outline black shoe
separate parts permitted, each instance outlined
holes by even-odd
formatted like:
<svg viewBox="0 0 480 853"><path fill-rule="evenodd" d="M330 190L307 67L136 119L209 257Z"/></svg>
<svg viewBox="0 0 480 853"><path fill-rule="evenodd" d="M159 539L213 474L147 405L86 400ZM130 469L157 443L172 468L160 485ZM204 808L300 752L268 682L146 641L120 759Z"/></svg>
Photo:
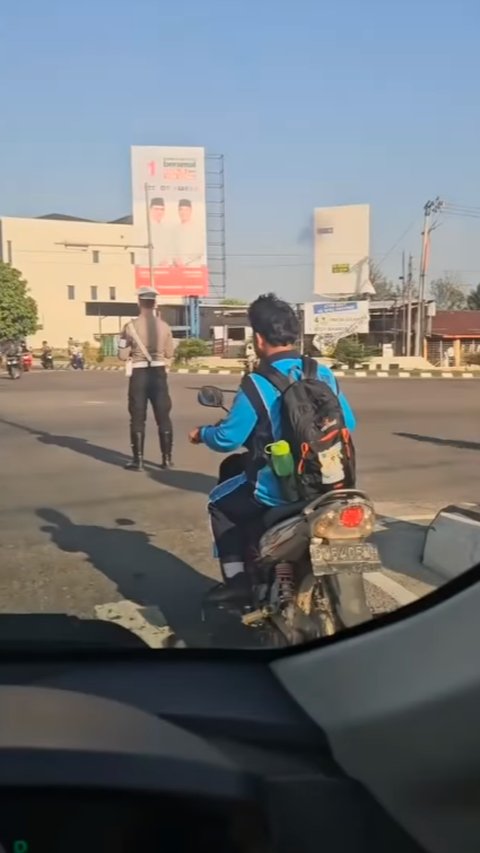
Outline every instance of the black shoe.
<svg viewBox="0 0 480 853"><path fill-rule="evenodd" d="M131 433L131 437L132 460L125 465L125 470L140 471L144 470L143 458L144 446L144 433L137 432L135 433Z"/></svg>
<svg viewBox="0 0 480 853"><path fill-rule="evenodd" d="M208 592L206 598L210 604L221 606L236 605L246 605L251 603L251 590L245 572L240 572L232 578L227 580L225 584L220 584Z"/></svg>
<svg viewBox="0 0 480 853"><path fill-rule="evenodd" d="M168 431L167 432L159 430L159 434L160 448L162 456L162 462L160 466L163 470L173 467L172 454L173 440L173 436L172 432Z"/></svg>

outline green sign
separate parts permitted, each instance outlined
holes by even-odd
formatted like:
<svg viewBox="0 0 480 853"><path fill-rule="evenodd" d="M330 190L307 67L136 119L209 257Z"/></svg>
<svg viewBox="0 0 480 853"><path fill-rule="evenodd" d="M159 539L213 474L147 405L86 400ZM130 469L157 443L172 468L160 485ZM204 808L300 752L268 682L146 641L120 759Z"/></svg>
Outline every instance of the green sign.
<svg viewBox="0 0 480 853"><path fill-rule="evenodd" d="M331 269L333 274L334 273L349 273L350 271L350 265L348 264L334 264Z"/></svg>

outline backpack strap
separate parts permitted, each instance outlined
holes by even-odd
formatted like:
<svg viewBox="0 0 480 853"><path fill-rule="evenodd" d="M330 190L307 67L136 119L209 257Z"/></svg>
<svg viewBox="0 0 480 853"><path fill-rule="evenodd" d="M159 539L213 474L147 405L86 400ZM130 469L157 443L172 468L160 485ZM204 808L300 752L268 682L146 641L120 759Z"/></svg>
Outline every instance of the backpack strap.
<svg viewBox="0 0 480 853"><path fill-rule="evenodd" d="M318 378L318 365L316 361L312 358L308 356L302 356L302 369L305 379L310 380L314 380Z"/></svg>
<svg viewBox="0 0 480 853"><path fill-rule="evenodd" d="M272 365L267 362L262 362L255 368L254 372L264 377L282 394L289 388L292 383L292 380Z"/></svg>

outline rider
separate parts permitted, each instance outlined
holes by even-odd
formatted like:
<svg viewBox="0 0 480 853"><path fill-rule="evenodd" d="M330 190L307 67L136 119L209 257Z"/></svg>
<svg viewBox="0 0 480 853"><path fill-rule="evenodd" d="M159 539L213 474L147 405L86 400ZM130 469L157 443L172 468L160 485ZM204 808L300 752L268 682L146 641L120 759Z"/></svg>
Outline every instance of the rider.
<svg viewBox="0 0 480 853"><path fill-rule="evenodd" d="M220 467L220 481L210 494L208 507L216 550L225 584L213 590L209 597L211 602L222 603L247 600L249 595L248 581L245 573L244 534L242 527L260 520L268 508L284 503L276 476L263 458L259 464L250 464L253 449L269 442L262 437L266 422L274 441L280 440L280 409L279 392L264 376L254 373L244 378L229 414L219 425L195 428L188 437L193 444L203 443L212 450L223 453L234 451L245 446L249 452L228 457ZM297 316L289 304L279 299L273 294L259 296L249 307L248 313L257 357L266 361L285 374L301 376L301 355L296 346L300 330ZM356 424L354 415L331 370L319 364L317 377L327 383L339 397L347 429L353 432ZM264 417L258 415L263 409Z"/></svg>

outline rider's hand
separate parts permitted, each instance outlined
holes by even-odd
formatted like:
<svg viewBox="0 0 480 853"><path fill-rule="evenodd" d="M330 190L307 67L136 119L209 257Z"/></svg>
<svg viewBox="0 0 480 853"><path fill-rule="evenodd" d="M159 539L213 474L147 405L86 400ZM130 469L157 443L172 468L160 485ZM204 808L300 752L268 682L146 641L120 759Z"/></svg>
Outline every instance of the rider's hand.
<svg viewBox="0 0 480 853"><path fill-rule="evenodd" d="M189 438L189 442L193 444L199 444L201 440L200 435L200 429L201 428L197 427L190 432L188 438Z"/></svg>

